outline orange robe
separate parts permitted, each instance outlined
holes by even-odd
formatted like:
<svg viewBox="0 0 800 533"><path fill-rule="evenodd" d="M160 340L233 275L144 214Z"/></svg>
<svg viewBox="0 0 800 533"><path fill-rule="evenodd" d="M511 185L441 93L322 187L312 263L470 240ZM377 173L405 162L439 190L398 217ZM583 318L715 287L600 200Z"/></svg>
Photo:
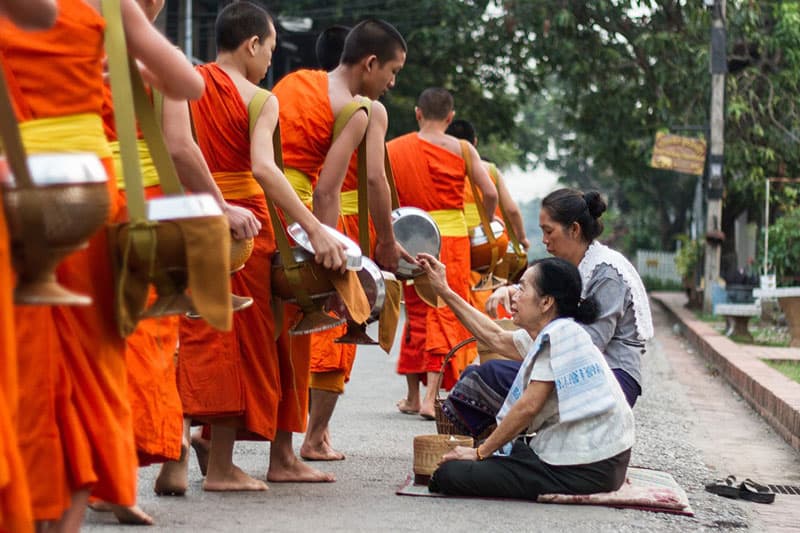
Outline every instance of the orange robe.
<svg viewBox="0 0 800 533"><path fill-rule="evenodd" d="M410 133L395 139L386 144L396 183L400 205L417 207L432 212L447 210L462 211L463 206L465 175L465 163L461 156L421 139L416 133ZM430 307L421 300L412 286L404 285L404 292L407 317L397 369L399 374L421 374L440 371L446 353L459 342L471 336L448 307L436 308ZM443 232L439 259L447 266L447 279L451 288L464 299L468 299L469 283L470 246L464 223L464 235L448 236ZM462 349L445 370L442 386L448 389L454 384L463 368L470 362Z"/></svg>
<svg viewBox="0 0 800 533"><path fill-rule="evenodd" d="M178 387L186 416L211 423L231 424L244 430L241 434L254 439L273 439L277 428L277 406L282 394L281 367L274 339L274 318L271 306L271 262L276 249L274 235L263 192L251 172L249 125L247 108L231 78L213 62L196 68L205 80L205 91L201 100L190 103L199 146L224 197L229 203L250 209L263 225L255 239L253 252L243 269L232 275L230 288L234 294L253 297L253 306L234 314L234 323L232 332L220 332L203 321L181 318L178 366Z"/></svg>
<svg viewBox="0 0 800 533"><path fill-rule="evenodd" d="M310 198L305 197L291 178L292 170L302 173L307 180L307 191L312 191L315 187L332 139L334 119L328 94L328 73L320 70L298 70L282 78L272 91L280 101L280 122L284 163L293 185L304 202L308 205ZM332 341L345 334L346 326L341 326L306 336L295 336L290 341L297 343L304 339L307 344L293 347L294 357L306 358L306 354L298 351L308 349L307 358L309 362L308 371L296 362L296 372L298 376L311 373L318 374L332 372L344 374L343 380L347 380L354 361L356 349L355 345L337 344ZM298 411L286 416L286 424L291 423L292 431L306 431L306 413ZM296 403L299 408L307 404L307 393L298 392ZM289 339L283 338L289 332L285 330L278 348L289 347ZM315 384L313 378L306 377L306 382L310 382L313 389ZM290 320L285 320L286 325L291 324Z"/></svg>
<svg viewBox="0 0 800 533"><path fill-rule="evenodd" d="M182 407L177 389L174 360L178 339L178 316L170 316L143 320L138 323L136 330L126 338L126 352L128 391L133 417L134 438L140 467L154 463L180 459L183 425ZM113 104L109 88L107 84L104 88L103 117L104 130L109 141L117 141L113 111ZM120 189L119 198L121 209L117 222L127 221L125 210L127 203L124 191ZM144 188L146 199L164 195L159 185ZM151 290L148 305L156 299L155 291Z"/></svg>
<svg viewBox="0 0 800 533"><path fill-rule="evenodd" d="M33 518L27 480L17 441L17 414L18 392L17 355L13 316L14 312L13 301L14 276L11 266L11 258L6 223L0 193L0 531L10 531L24 533L33 532Z"/></svg>
<svg viewBox="0 0 800 533"><path fill-rule="evenodd" d="M91 297L94 304L84 307L19 307L15 308L20 382L19 440L31 491L36 520L57 519L69 505L70 492L90 487L93 497L121 505L133 505L136 493L136 461L130 408L126 393L125 341L118 336L113 316L113 279L105 230L100 230L89 242L88 248L72 253L58 266L57 277L68 288ZM104 19L83 0L59 0L57 24L49 30L26 34L4 20L0 21L0 52L18 117L27 126L36 127L35 119L85 114L96 115L98 122L102 107ZM117 216L116 187L111 157L103 157L112 203L109 221ZM57 151L71 139L51 139L50 151ZM96 133L102 138L101 127Z"/></svg>

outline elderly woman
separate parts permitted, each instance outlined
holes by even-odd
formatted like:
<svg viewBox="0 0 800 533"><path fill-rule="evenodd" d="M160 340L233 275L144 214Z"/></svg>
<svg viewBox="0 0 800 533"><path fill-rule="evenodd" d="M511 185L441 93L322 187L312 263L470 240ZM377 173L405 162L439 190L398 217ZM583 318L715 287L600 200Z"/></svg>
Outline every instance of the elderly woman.
<svg viewBox="0 0 800 533"><path fill-rule="evenodd" d="M430 483L430 491L454 495L535 499L542 493L587 494L617 490L624 481L634 439L633 414L602 353L597 349L588 333L576 321L591 324L597 313L594 301L581 299L581 278L575 266L562 259L550 258L537 261L524 274L510 306L514 323L522 329L514 332L505 331L472 307L447 286L444 266L429 255L421 254L417 258L431 280L431 285L472 333L498 353L516 353L521 342L530 347L496 416L497 427L478 448L458 447L444 456ZM531 345L523 336L535 339Z"/></svg>
<svg viewBox="0 0 800 533"><path fill-rule="evenodd" d="M593 297L598 304L599 312L598 319L585 327L597 347L602 351L632 408L641 392L641 360L645 350L645 341L653 336L652 320L647 295L640 277L631 263L622 254L596 241L604 229L600 218L608 206L596 190L585 193L578 190L565 188L552 192L543 199L539 221L547 251L577 266L583 281L583 297ZM481 373L488 381L498 382L500 394L504 392L501 382L507 382L515 374L518 362L491 362ZM487 303L487 310L492 316L499 303L507 307L514 292L514 287L504 287L495 292Z"/></svg>

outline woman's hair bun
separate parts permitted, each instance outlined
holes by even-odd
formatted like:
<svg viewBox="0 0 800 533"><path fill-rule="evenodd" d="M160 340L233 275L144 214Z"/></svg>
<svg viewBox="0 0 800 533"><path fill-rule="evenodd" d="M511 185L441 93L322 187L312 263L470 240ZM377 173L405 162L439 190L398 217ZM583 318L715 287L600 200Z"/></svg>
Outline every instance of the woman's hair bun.
<svg viewBox="0 0 800 533"><path fill-rule="evenodd" d="M596 219L602 216L602 215L607 209L607 204L598 191L589 191L584 194L584 201L586 202L588 210L591 216Z"/></svg>

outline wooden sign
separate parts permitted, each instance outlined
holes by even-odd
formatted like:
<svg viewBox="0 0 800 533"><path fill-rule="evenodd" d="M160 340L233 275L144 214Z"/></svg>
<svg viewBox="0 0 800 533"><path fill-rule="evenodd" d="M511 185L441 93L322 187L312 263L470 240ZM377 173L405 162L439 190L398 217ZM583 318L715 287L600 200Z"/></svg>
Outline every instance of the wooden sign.
<svg viewBox="0 0 800 533"><path fill-rule="evenodd" d="M696 175L702 175L704 170L706 153L706 140L699 138L684 137L661 132L657 133L650 166L656 168Z"/></svg>

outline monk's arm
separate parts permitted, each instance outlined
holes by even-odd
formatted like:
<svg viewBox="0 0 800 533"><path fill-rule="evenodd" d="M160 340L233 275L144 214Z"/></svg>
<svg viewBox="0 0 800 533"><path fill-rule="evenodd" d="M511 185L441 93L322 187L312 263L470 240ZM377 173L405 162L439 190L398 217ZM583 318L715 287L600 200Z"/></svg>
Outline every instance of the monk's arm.
<svg viewBox="0 0 800 533"><path fill-rule="evenodd" d="M179 99L197 99L202 95L204 88L203 79L194 69L183 53L174 47L149 21L140 7L132 0L121 0L122 16L129 53L146 67L143 72L148 83L168 96ZM99 4L99 0L92 1Z"/></svg>
<svg viewBox="0 0 800 533"><path fill-rule="evenodd" d="M5 15L18 26L22 28L31 30L36 29L45 29L50 27L54 24L57 14L57 7L54 0L0 0L0 15Z"/></svg>
<svg viewBox="0 0 800 533"><path fill-rule="evenodd" d="M234 239L245 239L255 237L262 225L252 212L247 209L231 205L225 201L191 132L189 109L186 100L176 100L165 97L163 106L162 127L166 144L174 163L181 183L191 192L211 194L218 203L227 217Z"/></svg>
<svg viewBox="0 0 800 533"><path fill-rule="evenodd" d="M290 218L298 222L307 233L315 251L315 259L327 268L343 271L347 263L342 245L327 233L320 222L303 204L287 179L276 163L272 141L274 130L278 124L279 109L277 98L269 97L264 105L251 134L251 162L253 175L269 198Z"/></svg>
<svg viewBox="0 0 800 533"><path fill-rule="evenodd" d="M398 263L398 254L396 250L396 243L391 220L391 196L384 165L385 157L385 138L388 127L388 116L385 108L379 101L374 101L372 105L369 123L367 130L367 177L369 210L376 230L376 241L375 258L379 265L386 270L395 271Z"/></svg>
<svg viewBox="0 0 800 533"><path fill-rule="evenodd" d="M353 153L357 148L367 129L368 119L366 112L360 111L355 113L345 126L335 142L333 142L325 158L313 196L313 207L314 213L321 222L335 228L340 214L340 198L341 188Z"/></svg>
<svg viewBox="0 0 800 533"><path fill-rule="evenodd" d="M497 207L498 197L497 189L488 174L476 149L470 144L468 144L471 160L471 172L470 177L475 185L480 190L483 200L482 202L487 215L491 219Z"/></svg>
<svg viewBox="0 0 800 533"><path fill-rule="evenodd" d="M522 359L513 339L513 332L505 330L467 302L458 294L449 287L446 277L446 267L433 256L426 254L419 254L416 259L425 271L433 288L449 307L467 330L474 336L487 345L491 351L516 360Z"/></svg>
<svg viewBox="0 0 800 533"><path fill-rule="evenodd" d="M526 235L524 224L521 213L517 204L511 195L499 170L497 172L497 188L499 195L499 201L505 212L509 220L507 221L512 227L524 249L527 250L530 245Z"/></svg>

